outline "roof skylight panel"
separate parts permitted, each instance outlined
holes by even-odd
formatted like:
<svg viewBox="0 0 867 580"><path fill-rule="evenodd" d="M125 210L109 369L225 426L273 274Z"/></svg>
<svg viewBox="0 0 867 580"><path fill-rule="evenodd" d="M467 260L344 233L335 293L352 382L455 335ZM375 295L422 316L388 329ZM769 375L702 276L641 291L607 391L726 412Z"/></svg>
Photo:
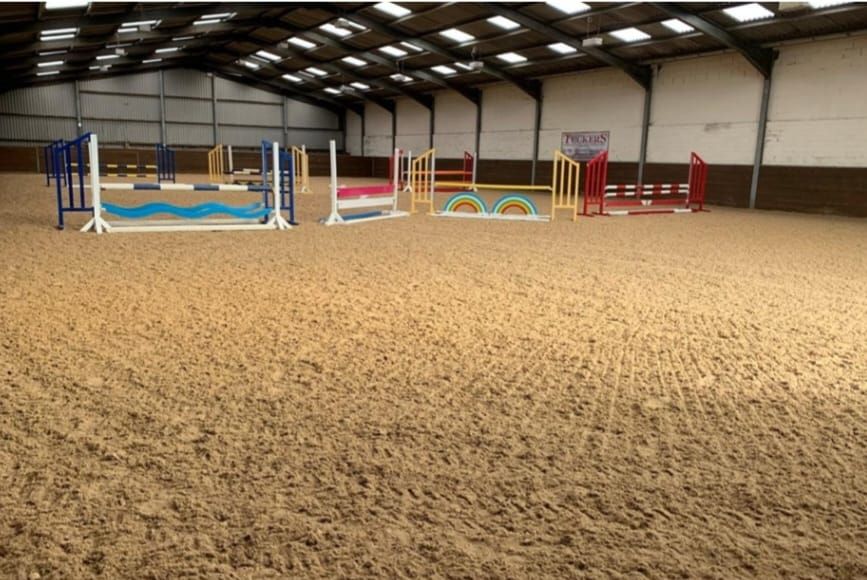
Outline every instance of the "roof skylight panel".
<svg viewBox="0 0 867 580"><path fill-rule="evenodd" d="M723 9L723 12L733 19L739 22L747 22L770 18L775 14L758 3L751 3L749 4L743 4Z"/></svg>
<svg viewBox="0 0 867 580"><path fill-rule="evenodd" d="M456 28L450 28L439 33L440 35L460 43L470 41L476 38L472 35L462 31Z"/></svg>
<svg viewBox="0 0 867 580"><path fill-rule="evenodd" d="M612 31L609 34L627 43L650 39L650 35L635 27L630 27Z"/></svg>
<svg viewBox="0 0 867 580"><path fill-rule="evenodd" d="M398 18L405 16L411 13L412 11L400 5L390 2L381 2L373 5L373 8L388 15Z"/></svg>
<svg viewBox="0 0 867 580"><path fill-rule="evenodd" d="M549 0L544 3L565 14L570 15L590 10L590 6L587 3L570 0Z"/></svg>
<svg viewBox="0 0 867 580"><path fill-rule="evenodd" d="M691 32L695 30L692 26L678 19L671 19L660 22L662 25L676 33L681 34Z"/></svg>

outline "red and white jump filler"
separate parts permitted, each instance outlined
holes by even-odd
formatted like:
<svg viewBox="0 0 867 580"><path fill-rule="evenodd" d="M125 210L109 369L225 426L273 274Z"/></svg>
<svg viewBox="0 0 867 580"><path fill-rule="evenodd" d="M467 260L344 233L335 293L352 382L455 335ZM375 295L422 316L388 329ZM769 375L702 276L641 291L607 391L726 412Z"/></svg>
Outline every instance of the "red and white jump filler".
<svg viewBox="0 0 867 580"><path fill-rule="evenodd" d="M698 211L708 211L703 208L707 181L707 163L695 153L691 153L688 183L628 184L607 184L608 162L608 151L599 154L587 163L586 171L583 216L602 215L629 215L659 213L684 213Z"/></svg>
<svg viewBox="0 0 867 580"><path fill-rule="evenodd" d="M394 154L389 166L391 171L390 182L379 185L359 186L351 187L338 185L336 147L335 141L331 140L329 144L330 150L330 166L331 180L330 184L331 212L329 216L320 221L325 225L348 224L377 220L388 219L409 216L408 212L398 210L400 150L395 149ZM368 208L388 208L352 214L341 214L340 209L366 209Z"/></svg>

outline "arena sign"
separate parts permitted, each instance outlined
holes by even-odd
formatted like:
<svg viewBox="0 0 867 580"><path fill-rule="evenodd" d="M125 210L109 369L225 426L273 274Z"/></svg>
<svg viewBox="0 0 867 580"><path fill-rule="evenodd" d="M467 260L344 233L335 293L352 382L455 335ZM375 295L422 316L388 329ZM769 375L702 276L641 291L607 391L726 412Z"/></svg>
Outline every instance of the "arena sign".
<svg viewBox="0 0 867 580"><path fill-rule="evenodd" d="M603 151L608 151L609 145L609 137L610 133L607 131L595 131L591 132L562 132L561 148L562 152L570 158L577 161L588 161Z"/></svg>

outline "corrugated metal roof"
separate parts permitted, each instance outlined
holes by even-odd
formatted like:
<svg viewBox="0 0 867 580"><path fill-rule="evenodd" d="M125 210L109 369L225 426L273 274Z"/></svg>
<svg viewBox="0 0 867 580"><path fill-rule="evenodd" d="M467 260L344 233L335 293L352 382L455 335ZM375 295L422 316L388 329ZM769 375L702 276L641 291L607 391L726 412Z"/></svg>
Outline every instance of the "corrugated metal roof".
<svg viewBox="0 0 867 580"><path fill-rule="evenodd" d="M353 2L312 4L226 3L220 5L160 2L139 5L132 14L128 3L94 3L80 11L45 11L39 3L0 4L0 64L9 72L0 81L0 91L45 82L104 77L143 70L168 69L185 66L213 72L270 93L279 93L336 111L368 99L408 96L420 100L423 93L450 88L462 90L502 79L532 93L532 78L613 65L626 69L654 61L733 48L718 35L695 31L679 34L660 24L671 17L668 6L631 2L588 2L589 10L568 15L544 3L407 3L408 15L397 17L382 13L371 3ZM867 4L856 3L813 10L805 3L762 3L775 17L764 20L739 24L722 10L737 3L690 3L676 6L737 39L735 49L806 38L867 30ZM601 36L601 51L626 62L598 54L560 56L546 46L564 40L580 49L584 38ZM56 57L40 53L65 50L58 75L39 77L37 63ZM515 30L502 30L487 20L495 15L508 15L511 9L523 20ZM238 62L264 49L281 56L278 62L257 61L259 68L246 68ZM651 38L629 43L612 36L612 31L635 26ZM41 31L69 27L77 29L74 39L41 41ZM199 27L192 24L203 15L216 12L234 12L229 21ZM325 87L344 87L353 81L371 85L370 91L345 91L335 96L324 92ZM131 21L157 20L153 28L119 33L120 24ZM483 59L487 70L471 73L455 67L455 63ZM118 44L126 52L104 62L113 65L105 71L95 67L97 55L113 54ZM454 27L474 37L459 43L439 33ZM517 52L528 60L512 66L496 57L505 52ZM431 67L444 64L459 72L449 77L431 71ZM296 36L314 44L311 48L286 44L285 40ZM393 82L389 77L399 72L416 78L412 83ZM209 87L190 87L190 96L209 96ZM321 29L326 22L346 30L343 36ZM350 55L368 62L362 68L342 61ZM305 72L312 65L327 72L321 79ZM381 51L388 45L406 52L398 57ZM285 73L303 78L301 83L283 80ZM421 44L421 52L410 48L405 42ZM152 94L153 88L136 92Z"/></svg>

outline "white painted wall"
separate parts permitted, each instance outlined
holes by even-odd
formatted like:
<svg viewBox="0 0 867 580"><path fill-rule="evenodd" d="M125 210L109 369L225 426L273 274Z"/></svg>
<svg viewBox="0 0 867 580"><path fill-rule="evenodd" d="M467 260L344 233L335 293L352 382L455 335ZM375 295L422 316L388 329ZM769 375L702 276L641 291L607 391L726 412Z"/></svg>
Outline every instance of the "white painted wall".
<svg viewBox="0 0 867 580"><path fill-rule="evenodd" d="M764 163L770 165L825 166L867 166L867 37L861 36L785 47L781 48L772 79Z"/></svg>
<svg viewBox="0 0 867 580"><path fill-rule="evenodd" d="M430 114L428 109L410 98L396 99L397 126L396 139L396 146L402 150L411 151L415 154L426 150L430 147Z"/></svg>
<svg viewBox="0 0 867 580"><path fill-rule="evenodd" d="M610 131L609 155L612 161L637 162L639 157L644 95L644 90L622 72L609 69L602 69L591 73L560 76L546 79L543 86L543 101L539 155L540 160L550 160L554 150L560 149L562 133L572 131Z"/></svg>
<svg viewBox="0 0 867 580"><path fill-rule="evenodd" d="M815 166L867 166L867 35L781 47L774 73L765 154L765 164ZM737 53L662 63L655 77L648 145L648 163L687 163L690 151L696 151L712 164L753 164L763 79L760 74ZM562 131L611 131L610 155L613 161L637 162L639 157L644 91L619 70L603 69L586 73L551 77L544 80L539 159L546 161L560 144ZM528 160L532 157L534 101L512 85L501 83L483 87L482 126L480 159L505 159ZM435 94L436 109L434 143L441 158L457 158L475 146L476 106L456 93L445 91ZM427 109L408 99L397 100L397 145L417 152L428 147L429 118ZM391 117L386 111L368 103L365 155L388 156L391 146ZM354 148L352 136L360 133L350 121L348 147Z"/></svg>
<svg viewBox="0 0 867 580"><path fill-rule="evenodd" d="M364 155L374 157L389 157L392 153L392 114L375 104L369 103L365 103L365 131L363 153Z"/></svg>
<svg viewBox="0 0 867 580"><path fill-rule="evenodd" d="M535 108L535 101L513 85L499 84L483 87L482 104L482 125L479 159L505 159L526 160L532 158Z"/></svg>
<svg viewBox="0 0 867 580"><path fill-rule="evenodd" d="M434 144L439 158L462 158L465 151L473 152L475 148L475 132L477 113L477 106L457 93L446 91L435 94L435 127Z"/></svg>
<svg viewBox="0 0 867 580"><path fill-rule="evenodd" d="M763 80L760 74L739 54L726 54L702 58L666 63L662 65L654 81L647 159L649 163L688 163L691 150L697 152L710 163L723 164L753 164Z"/></svg>
<svg viewBox="0 0 867 580"><path fill-rule="evenodd" d="M345 148L346 152L352 155L363 155L362 128L362 117L351 111L347 110L346 115L346 131Z"/></svg>

